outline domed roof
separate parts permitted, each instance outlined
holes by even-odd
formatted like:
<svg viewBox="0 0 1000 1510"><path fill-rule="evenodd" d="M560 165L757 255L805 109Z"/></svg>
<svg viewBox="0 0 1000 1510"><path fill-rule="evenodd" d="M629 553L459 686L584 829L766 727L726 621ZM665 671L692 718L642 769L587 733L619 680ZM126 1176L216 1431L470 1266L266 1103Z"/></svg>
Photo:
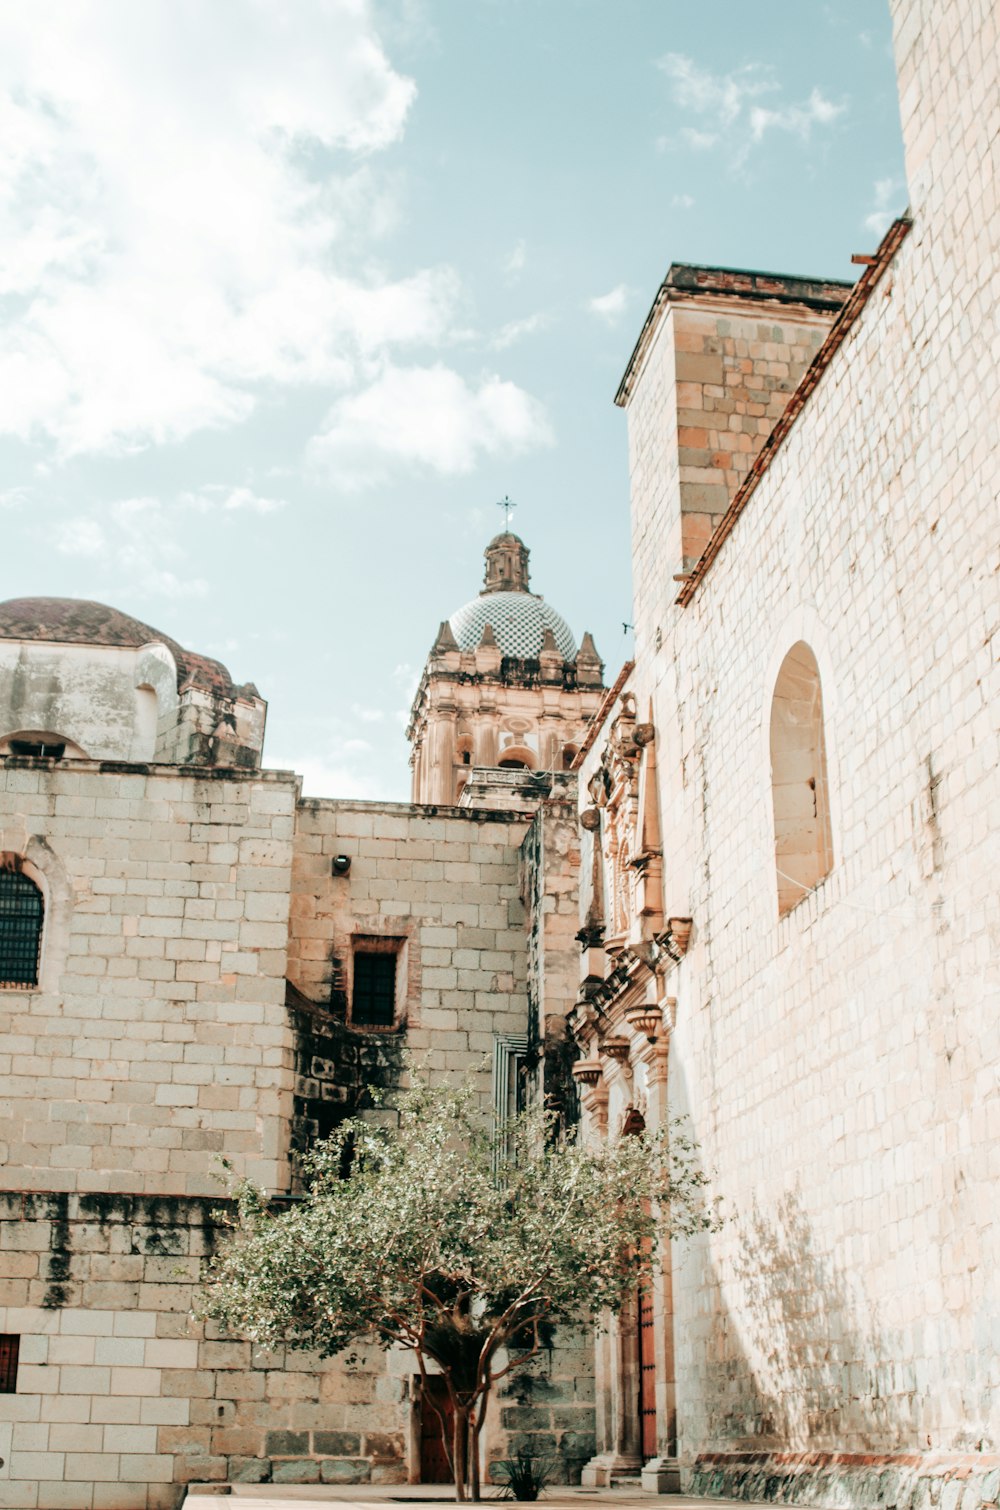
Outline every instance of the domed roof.
<svg viewBox="0 0 1000 1510"><path fill-rule="evenodd" d="M178 688L192 684L229 697L239 690L258 697L255 687L236 688L226 667L217 661L185 650L170 637L116 609L91 600L40 597L14 599L0 602L0 639L101 646L136 648L152 643L161 643L171 651L177 666Z"/></svg>
<svg viewBox="0 0 1000 1510"><path fill-rule="evenodd" d="M541 650L545 629L551 629L558 648L564 659L570 661L575 658L577 649L573 634L563 618L542 597L523 591L494 591L484 593L459 608L450 618L451 629L461 650L474 650L479 644L486 625L490 625L503 655L524 659L536 658Z"/></svg>

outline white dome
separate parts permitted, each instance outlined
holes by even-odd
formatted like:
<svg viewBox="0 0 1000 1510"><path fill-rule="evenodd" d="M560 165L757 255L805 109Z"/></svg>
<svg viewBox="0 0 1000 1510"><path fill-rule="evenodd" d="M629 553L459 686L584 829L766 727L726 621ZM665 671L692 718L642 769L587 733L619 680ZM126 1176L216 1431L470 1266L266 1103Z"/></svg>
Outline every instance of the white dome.
<svg viewBox="0 0 1000 1510"><path fill-rule="evenodd" d="M566 661L574 661L577 649L572 632L562 617L541 597L524 591L508 592L483 593L457 610L450 618L450 626L461 650L474 650L480 643L485 625L490 625L503 655L523 659L537 658L541 649L545 628L551 629L560 652Z"/></svg>

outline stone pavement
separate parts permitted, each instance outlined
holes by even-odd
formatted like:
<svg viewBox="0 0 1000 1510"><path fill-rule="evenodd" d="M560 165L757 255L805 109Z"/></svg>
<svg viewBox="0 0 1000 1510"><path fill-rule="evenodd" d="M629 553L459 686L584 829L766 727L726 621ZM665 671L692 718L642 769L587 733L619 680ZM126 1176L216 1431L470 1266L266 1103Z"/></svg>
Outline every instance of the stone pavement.
<svg viewBox="0 0 1000 1510"><path fill-rule="evenodd" d="M396 1510L407 1505L453 1505L455 1501L447 1486L415 1485L382 1486L288 1485L192 1485L184 1502L184 1510L212 1510L212 1505L221 1499L228 1510L300 1510L309 1506L338 1506L342 1510ZM674 1495L665 1496L627 1486L605 1489L584 1489L577 1486L552 1486L539 1503L541 1510L584 1510L589 1505L601 1510L615 1510L619 1507L658 1504L665 1510L703 1510L709 1506L734 1505L738 1502ZM512 1505L516 1502L502 1500L491 1485L483 1502ZM740 1500L741 1510L766 1510L761 1506Z"/></svg>

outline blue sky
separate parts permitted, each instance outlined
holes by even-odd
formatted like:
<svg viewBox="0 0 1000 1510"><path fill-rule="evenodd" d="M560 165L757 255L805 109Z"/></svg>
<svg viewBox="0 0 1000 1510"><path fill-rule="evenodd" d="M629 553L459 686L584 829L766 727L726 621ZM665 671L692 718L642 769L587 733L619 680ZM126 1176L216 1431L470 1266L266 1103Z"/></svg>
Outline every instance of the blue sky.
<svg viewBox="0 0 1000 1510"><path fill-rule="evenodd" d="M532 583L566 616L578 637L589 627L613 677L629 650L630 593L625 419L611 398L659 281L672 260L841 277L906 203L888 14L882 0L692 6L669 0L216 0L81 0L73 6L0 0L0 596L64 595L109 601L256 682L270 704L266 761L303 770L309 794L407 798L405 707L439 621L480 589L483 546L502 521L494 502L507 493L519 503L513 523L532 549Z"/></svg>

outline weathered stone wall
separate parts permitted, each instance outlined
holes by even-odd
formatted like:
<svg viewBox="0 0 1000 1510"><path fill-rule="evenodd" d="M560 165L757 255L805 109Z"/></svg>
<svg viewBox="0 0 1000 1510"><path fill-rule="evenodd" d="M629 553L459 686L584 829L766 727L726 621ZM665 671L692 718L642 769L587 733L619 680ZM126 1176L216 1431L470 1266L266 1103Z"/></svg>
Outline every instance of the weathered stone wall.
<svg viewBox="0 0 1000 1510"><path fill-rule="evenodd" d="M580 946L577 941L580 844L574 792L563 791L558 799L541 804L521 847L521 890L526 909L527 984L529 1015L530 1066L548 1109L556 1114L565 1128L578 1120L578 1097L570 1069L575 1055L567 1020L578 995Z"/></svg>
<svg viewBox="0 0 1000 1510"><path fill-rule="evenodd" d="M47 898L39 990L0 990L1 1185L7 1188L213 1193L212 1155L225 1150L235 1169L252 1173L270 1188L286 1188L293 1049L283 998L296 781L278 773L243 777L215 769L189 774L175 768L0 760L0 850L28 859Z"/></svg>
<svg viewBox="0 0 1000 1510"><path fill-rule="evenodd" d="M188 1481L399 1482L406 1479L406 1435L410 1416L408 1368L387 1369L383 1353L360 1354L354 1367L286 1350L271 1353L192 1322L190 1312L202 1260L218 1241L218 1200L176 1197L9 1193L0 1199L0 1330L21 1335L17 1393L0 1395L0 1498L7 1505L45 1510L166 1510L179 1504Z"/></svg>
<svg viewBox="0 0 1000 1510"><path fill-rule="evenodd" d="M673 362L668 338L652 346L630 408L640 705L653 696L664 830L666 914L695 918L690 952L673 974L678 1011L669 1067L672 1110L689 1112L730 1218L721 1234L678 1250L675 1286L680 1454L716 1454L696 1488L851 1503L881 1494L878 1455L913 1455L912 1482L941 1487L940 1453L988 1452L1000 1439L997 1351L1000 1145L997 862L996 421L1000 400L995 363L997 307L995 111L998 45L996 7L896 0L894 9L914 225L686 610L672 606L677 589L659 544L677 524L663 483L663 435L674 432ZM768 751L771 694L783 656L800 639L813 649L821 674L835 865L818 887L779 921ZM746 1456L807 1453L795 1480ZM865 1459L833 1483L828 1453ZM808 1474L827 1473L826 1489L807 1486ZM957 1477L941 1502L958 1504Z"/></svg>
<svg viewBox="0 0 1000 1510"><path fill-rule="evenodd" d="M67 742L66 758L222 766L255 771L260 765L267 706L252 687L233 687L224 668L197 657L198 673L179 663L166 644L156 641L141 645L55 643L9 637L18 630L0 624L0 754L10 736L41 734Z"/></svg>
<svg viewBox="0 0 1000 1510"><path fill-rule="evenodd" d="M440 1084L478 1070L484 1098L489 1097L489 1068L483 1066L493 1053L495 1034L524 1034L527 1028L523 911L519 890L518 849L527 823L523 815L366 802L306 801L298 809L293 872L288 970L291 983L311 1002L328 1005L334 1018L350 1022L351 956L359 936L402 940L396 1037L419 1060L427 1059L429 1079ZM351 860L348 873L334 874L331 862L340 854Z"/></svg>

